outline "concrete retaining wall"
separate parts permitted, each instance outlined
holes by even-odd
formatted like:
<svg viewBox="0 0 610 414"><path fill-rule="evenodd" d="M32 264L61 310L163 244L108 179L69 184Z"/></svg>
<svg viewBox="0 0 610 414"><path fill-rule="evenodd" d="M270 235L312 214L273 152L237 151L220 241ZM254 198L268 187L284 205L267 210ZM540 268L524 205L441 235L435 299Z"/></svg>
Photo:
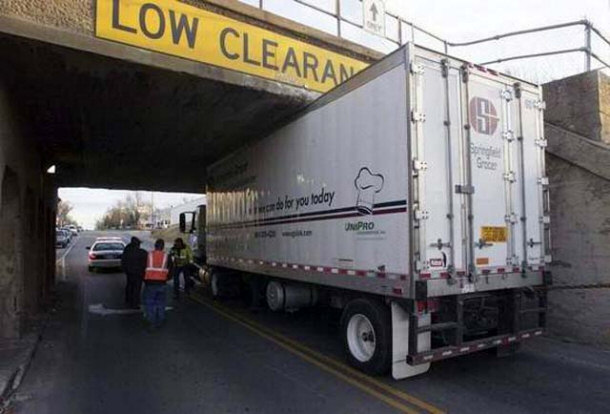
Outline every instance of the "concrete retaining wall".
<svg viewBox="0 0 610 414"><path fill-rule="evenodd" d="M603 91L610 89L610 79L601 73L593 72L545 85L545 98L547 102L546 121L552 123L546 125L545 134L549 144L547 151L547 173L550 181L552 248L554 285L549 294L549 331L558 336L574 341L610 347L610 145L605 144L608 135L605 110L610 104L610 96Z"/></svg>
<svg viewBox="0 0 610 414"><path fill-rule="evenodd" d="M26 326L28 318L36 314L49 291L53 279L55 250L53 236L55 192L52 184L43 172L44 162L40 154L36 151L28 134L28 120L20 116L19 103L13 98L12 91L20 86L11 83L11 78L0 73L0 337L14 338L20 336Z"/></svg>
<svg viewBox="0 0 610 414"><path fill-rule="evenodd" d="M549 154L547 158L547 170L552 184L550 189L552 210L553 272L556 288L571 287L588 284L589 288L558 290L551 291L549 298L550 302L549 327L554 334L564 337L593 344L610 346L610 289L596 286L610 285L610 181L595 175L586 170L563 159Z"/></svg>

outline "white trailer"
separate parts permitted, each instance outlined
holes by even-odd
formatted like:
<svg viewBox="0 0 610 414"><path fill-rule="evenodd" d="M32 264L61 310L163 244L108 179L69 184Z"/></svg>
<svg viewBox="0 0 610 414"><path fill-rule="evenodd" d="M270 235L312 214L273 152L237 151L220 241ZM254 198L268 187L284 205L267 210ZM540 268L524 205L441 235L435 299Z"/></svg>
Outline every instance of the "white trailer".
<svg viewBox="0 0 610 414"><path fill-rule="evenodd" d="M207 256L215 295L227 290L237 280L249 280L251 286L264 287L268 304L274 310L295 309L320 303L343 308L342 333L349 362L368 373L378 374L390 369L396 379L427 372L430 362L493 347L514 351L520 341L542 334L545 322L546 298L543 287L551 281L544 264L550 262L548 187L544 161L543 104L540 87L413 45L407 45L317 100L293 120L265 138L213 165L208 171Z"/></svg>

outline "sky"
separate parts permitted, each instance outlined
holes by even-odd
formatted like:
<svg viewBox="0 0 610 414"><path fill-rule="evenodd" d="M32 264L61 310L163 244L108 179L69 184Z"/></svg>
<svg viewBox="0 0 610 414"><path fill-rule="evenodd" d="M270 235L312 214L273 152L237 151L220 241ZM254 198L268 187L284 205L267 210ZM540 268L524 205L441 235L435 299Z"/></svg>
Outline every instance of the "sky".
<svg viewBox="0 0 610 414"><path fill-rule="evenodd" d="M132 191L82 188L60 188L58 196L64 201L70 202L74 208L70 215L82 226L87 229L94 229L96 221L104 214L107 209L114 205L117 201L122 200L129 194L136 194ZM143 200L149 202L154 201L154 206L161 209L185 203L201 196L200 194L180 193L146 192L140 191Z"/></svg>
<svg viewBox="0 0 610 414"><path fill-rule="evenodd" d="M513 0L507 1L483 0L386 0L386 9L391 12L450 41L459 42L517 30L588 18L606 35L610 35L610 0ZM584 34L582 30L573 28L545 34L521 37L508 41L497 42L483 46L450 49L450 54L479 63L516 54L529 53L583 46ZM492 67L535 82L543 82L583 71L584 59L581 53L556 57L499 64ZM60 189L59 197L74 204L73 217L82 225L90 229L109 207L130 192L124 191L81 189ZM292 18L328 31L335 30L336 23L314 14L290 0L264 0L266 10ZM182 203L201 195L187 194L154 193L155 205L161 208ZM373 46L391 48L392 44L370 35L345 30L345 34ZM344 13L349 17L357 18L361 12L358 0L341 0ZM610 47L594 40L593 47L596 52L610 61ZM336 0L304 0L323 8L333 8ZM415 42L433 48L439 45L416 32ZM241 0L245 3L258 4L258 0ZM151 199L151 193L143 193L146 200Z"/></svg>

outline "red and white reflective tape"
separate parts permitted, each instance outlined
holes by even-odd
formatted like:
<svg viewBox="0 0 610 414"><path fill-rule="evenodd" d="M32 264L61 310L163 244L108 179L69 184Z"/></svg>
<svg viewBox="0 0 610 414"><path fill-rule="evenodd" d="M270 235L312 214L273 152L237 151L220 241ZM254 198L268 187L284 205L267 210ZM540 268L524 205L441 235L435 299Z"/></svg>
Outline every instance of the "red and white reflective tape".
<svg viewBox="0 0 610 414"><path fill-rule="evenodd" d="M501 345L507 345L522 340L542 335L543 331L539 330L525 332L515 335L507 335L503 337L485 340L481 340L480 342L458 348L457 347L450 349L442 349L435 352L424 352L413 357L415 363L424 363L436 360L446 359L447 358L476 351Z"/></svg>
<svg viewBox="0 0 610 414"><path fill-rule="evenodd" d="M409 278L408 274L389 273L375 270L361 270L332 267L308 265L289 263L285 263L274 261L267 261L229 257L220 257L216 259L221 262L230 263L245 263L249 265L271 267L275 268L280 267L284 269L311 271L336 275L341 275L359 277L380 278L392 280L398 280L405 281ZM402 286L400 290L402 293Z"/></svg>
<svg viewBox="0 0 610 414"><path fill-rule="evenodd" d="M500 274L521 273L522 271L521 267L511 267L510 268L502 267L478 268L482 275L495 275ZM433 272L428 271L426 272L420 272L420 280L435 279L448 279L452 276L448 271ZM457 270L455 272L456 276L461 277L466 276L467 274L466 270ZM545 267L541 266L531 266L530 269L534 271L543 271Z"/></svg>
<svg viewBox="0 0 610 414"><path fill-rule="evenodd" d="M494 70L481 65L476 64L472 63L468 63L468 65L470 68L474 68L480 71L481 72L490 74L495 76L499 76L498 72Z"/></svg>

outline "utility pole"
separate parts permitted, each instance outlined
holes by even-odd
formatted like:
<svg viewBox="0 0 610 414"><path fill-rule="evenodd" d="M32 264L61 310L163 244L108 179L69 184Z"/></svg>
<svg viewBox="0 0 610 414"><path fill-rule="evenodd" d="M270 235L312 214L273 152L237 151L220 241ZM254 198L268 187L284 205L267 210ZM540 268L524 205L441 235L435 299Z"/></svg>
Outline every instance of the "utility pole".
<svg viewBox="0 0 610 414"><path fill-rule="evenodd" d="M154 229L156 225L155 215L154 198L154 192L152 192L151 195L151 211L150 218L151 224L152 229Z"/></svg>

